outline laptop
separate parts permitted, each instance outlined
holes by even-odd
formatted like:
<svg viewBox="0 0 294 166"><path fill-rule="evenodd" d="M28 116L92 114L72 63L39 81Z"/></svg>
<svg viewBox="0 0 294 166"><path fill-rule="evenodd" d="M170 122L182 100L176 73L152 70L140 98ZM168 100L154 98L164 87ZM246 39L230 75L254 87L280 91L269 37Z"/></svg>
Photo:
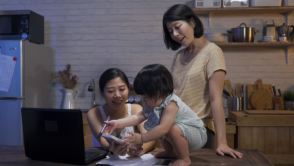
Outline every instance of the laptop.
<svg viewBox="0 0 294 166"><path fill-rule="evenodd" d="M24 144L25 153L26 157L36 160L48 161L64 163L75 164L89 164L100 159L105 158L109 151L93 148L85 149L84 142L83 125L82 118L82 114L81 110L73 109L56 109L34 108L21 108L23 132Z"/></svg>

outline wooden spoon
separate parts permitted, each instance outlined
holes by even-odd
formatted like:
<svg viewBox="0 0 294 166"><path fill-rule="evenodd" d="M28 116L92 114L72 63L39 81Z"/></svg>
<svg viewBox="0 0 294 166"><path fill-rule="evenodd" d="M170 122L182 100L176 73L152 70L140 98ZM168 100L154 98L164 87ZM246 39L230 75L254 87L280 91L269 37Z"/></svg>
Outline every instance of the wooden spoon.
<svg viewBox="0 0 294 166"><path fill-rule="evenodd" d="M233 89L232 90L232 85L229 79L224 81L226 82L225 83L229 84L231 90L230 91L233 96L233 97L237 97L236 96Z"/></svg>
<svg viewBox="0 0 294 166"><path fill-rule="evenodd" d="M230 92L232 92L232 88L231 87L228 83L224 83L224 91L230 95L230 97L233 97L232 93Z"/></svg>
<svg viewBox="0 0 294 166"><path fill-rule="evenodd" d="M238 98L238 94L242 91L243 85L244 84L238 83L237 82L235 89L235 94Z"/></svg>

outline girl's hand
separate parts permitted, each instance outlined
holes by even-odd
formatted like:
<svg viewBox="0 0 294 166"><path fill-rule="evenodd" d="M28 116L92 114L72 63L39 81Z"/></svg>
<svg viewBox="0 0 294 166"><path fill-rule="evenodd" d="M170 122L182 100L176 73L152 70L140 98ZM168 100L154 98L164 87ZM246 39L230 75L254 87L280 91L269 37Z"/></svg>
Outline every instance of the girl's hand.
<svg viewBox="0 0 294 166"><path fill-rule="evenodd" d="M104 129L109 133L105 133L107 134L111 134L117 127L118 129L118 124L116 120L112 120L110 121L105 121L103 122L109 125Z"/></svg>
<svg viewBox="0 0 294 166"><path fill-rule="evenodd" d="M127 142L125 141L121 143L123 144L114 144L116 143L112 140L111 139L109 150L114 154L112 155L120 156L118 155L123 156L127 154L127 148L128 150L127 146Z"/></svg>
<svg viewBox="0 0 294 166"><path fill-rule="evenodd" d="M144 144L138 144L134 146L138 149L136 150L132 149L128 149L128 150L127 154L131 156L138 157L142 155L143 150L142 145Z"/></svg>
<svg viewBox="0 0 294 166"><path fill-rule="evenodd" d="M129 136L123 137L128 140L129 146L127 147L129 147L139 144L143 144L141 138L141 134L136 133L132 132L127 132L133 136Z"/></svg>
<svg viewBox="0 0 294 166"><path fill-rule="evenodd" d="M243 154L239 152L234 150L227 146L227 144L222 144L218 145L218 146L216 150L217 154L221 155L219 156L224 156L225 154L233 157L234 158L242 158Z"/></svg>

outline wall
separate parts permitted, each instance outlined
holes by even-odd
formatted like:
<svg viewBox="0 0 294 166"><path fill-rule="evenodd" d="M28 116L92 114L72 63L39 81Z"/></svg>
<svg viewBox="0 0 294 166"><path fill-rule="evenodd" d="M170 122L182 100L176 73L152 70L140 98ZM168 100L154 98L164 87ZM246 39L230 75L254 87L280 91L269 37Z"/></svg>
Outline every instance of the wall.
<svg viewBox="0 0 294 166"><path fill-rule="evenodd" d="M57 0L0 0L0 10L30 9L44 16L45 18L45 45L52 47L55 51L55 71L63 70L68 63L72 65L72 73L79 76L79 82L78 88L81 92L77 100L77 108L91 108L92 93L87 91L91 78L95 78L96 84L102 72L111 67L116 67L121 69L130 77L135 77L137 72L145 65L153 63L160 63L169 68L175 52L167 49L164 44L162 34L162 26L161 22L163 13L171 6L178 3L186 4L192 7L193 1L171 0ZM239 83L252 84L256 79L262 78L264 84L275 84L283 91L289 89L294 90L294 49L289 49L289 62L287 66L285 63L285 55L283 49L263 48L227 48L223 49L226 60L227 70L226 79L230 79L233 84ZM255 41L261 40L262 28L263 22L267 19L274 19L277 26L284 22L284 17L279 14L235 15L212 15L211 20L211 28L208 27L207 16L199 16L205 26L205 32L219 32L226 33L226 30L236 27L244 21L248 26L254 27L260 31L256 36ZM56 84L56 102L55 106L59 109L63 96L62 86ZM290 14L289 25L292 25L294 20L293 14ZM96 100L101 103L100 97Z"/></svg>

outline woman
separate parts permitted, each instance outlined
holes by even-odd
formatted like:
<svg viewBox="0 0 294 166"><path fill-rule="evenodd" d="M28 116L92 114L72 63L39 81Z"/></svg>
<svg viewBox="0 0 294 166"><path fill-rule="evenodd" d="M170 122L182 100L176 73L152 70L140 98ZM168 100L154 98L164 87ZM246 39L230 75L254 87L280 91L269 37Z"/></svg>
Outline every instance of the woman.
<svg viewBox="0 0 294 166"><path fill-rule="evenodd" d="M102 128L102 125L109 115L111 120L120 119L131 115L135 115L142 110L141 106L137 104L125 104L128 98L129 88L129 83L127 78L125 74L120 70L116 68L112 68L105 71L101 76L99 80L99 84L100 92L101 96L105 99L107 105L100 106L96 108L91 109L87 114L88 121L92 132L92 147L102 147L103 149L111 151L115 155L121 155L123 156L127 154L133 156L139 156L153 149L155 145L155 141L149 142L144 144L136 145L137 149L138 150L128 149L125 141L119 145L114 143L114 141L109 142L102 137L96 141L98 135ZM147 133L143 126L144 122L134 127L119 128L115 130L111 134L117 137L122 138L130 135L126 132L132 131L133 133L137 129L141 133Z"/></svg>
<svg viewBox="0 0 294 166"><path fill-rule="evenodd" d="M223 156L226 154L236 158L242 158L243 154L228 147L226 140L226 129L224 113L222 102L222 93L226 71L224 55L221 49L215 44L210 42L203 37L203 26L200 20L188 6L180 4L176 4L167 10L163 17L164 41L166 45L167 49L177 50L182 46L188 46L176 52L171 68L175 88L174 93L180 97L190 108L196 112L198 116L202 119L207 128L207 134L208 140L204 148L214 148L214 133L216 130L217 136L217 143L218 145L216 151L219 155Z"/></svg>

